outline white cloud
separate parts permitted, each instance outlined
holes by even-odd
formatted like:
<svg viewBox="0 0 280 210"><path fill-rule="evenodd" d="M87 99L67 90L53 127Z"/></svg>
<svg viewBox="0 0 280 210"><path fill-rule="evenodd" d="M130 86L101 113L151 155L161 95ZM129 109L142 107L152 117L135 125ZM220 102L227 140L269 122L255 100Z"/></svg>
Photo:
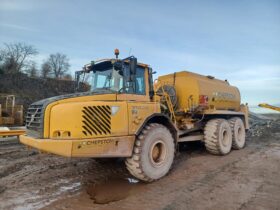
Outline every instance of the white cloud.
<svg viewBox="0 0 280 210"><path fill-rule="evenodd" d="M280 66L278 65L259 65L261 66L252 67L238 70L229 74L230 81L235 85L243 89L248 90L253 90L257 91L258 90L267 91L271 90L276 91L280 91Z"/></svg>
<svg viewBox="0 0 280 210"><path fill-rule="evenodd" d="M267 78L262 79L258 78L260 79L251 79L253 80L247 79L249 80L234 81L230 82L232 83L240 88L247 90L253 90L257 91L258 90L267 91L271 90L276 91L280 91L280 78L275 78L265 79Z"/></svg>
<svg viewBox="0 0 280 210"><path fill-rule="evenodd" d="M247 79L248 77L253 78L267 78L276 77L280 77L280 65L257 65L259 66L254 66L242 69L238 69L230 74L231 76L236 77L241 77L240 74L241 72L242 74L242 78Z"/></svg>
<svg viewBox="0 0 280 210"><path fill-rule="evenodd" d="M33 28L27 27L20 25L14 24L4 23L0 23L0 27L3 27L11 29L19 30L23 30L33 32L37 31Z"/></svg>

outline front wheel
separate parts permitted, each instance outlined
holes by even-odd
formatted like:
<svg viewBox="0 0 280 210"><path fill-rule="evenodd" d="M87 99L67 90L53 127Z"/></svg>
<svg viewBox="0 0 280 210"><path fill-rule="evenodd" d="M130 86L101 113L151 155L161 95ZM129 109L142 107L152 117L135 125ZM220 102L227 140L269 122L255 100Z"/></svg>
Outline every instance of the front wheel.
<svg viewBox="0 0 280 210"><path fill-rule="evenodd" d="M136 138L132 157L126 159L126 164L127 168L131 174L142 181L151 182L161 178L167 174L170 169L173 162L175 150L175 145L174 140L169 130L165 126L155 123L145 126L140 135Z"/></svg>

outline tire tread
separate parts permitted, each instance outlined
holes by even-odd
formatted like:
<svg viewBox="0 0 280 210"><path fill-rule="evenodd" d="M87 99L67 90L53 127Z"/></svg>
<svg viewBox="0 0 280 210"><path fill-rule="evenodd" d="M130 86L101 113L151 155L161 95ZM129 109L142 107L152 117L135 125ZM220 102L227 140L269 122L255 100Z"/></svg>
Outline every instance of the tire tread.
<svg viewBox="0 0 280 210"><path fill-rule="evenodd" d="M126 159L125 163L126 165L126 167L131 174L137 178L143 181L150 182L155 181L155 180L147 176L143 170L141 166L141 153L143 144L146 136L150 130L155 129L161 128L166 129L170 134L170 131L164 126L160 124L154 123L152 123L148 125L144 127L144 128L141 132L136 138L134 146L133 153L132 157Z"/></svg>

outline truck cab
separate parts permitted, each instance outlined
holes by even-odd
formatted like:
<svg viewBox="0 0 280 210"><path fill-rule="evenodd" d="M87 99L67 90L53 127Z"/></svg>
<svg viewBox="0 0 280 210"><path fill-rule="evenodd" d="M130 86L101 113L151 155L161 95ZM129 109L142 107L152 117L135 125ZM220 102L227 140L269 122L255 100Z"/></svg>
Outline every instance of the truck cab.
<svg viewBox="0 0 280 210"><path fill-rule="evenodd" d="M139 133L145 122L153 116L157 115L161 116L159 104L154 99L152 69L146 64L138 63L135 57L131 56L124 59L105 59L93 62L84 66L83 70L76 72L76 90L79 90L81 85L85 85L85 78L87 78L88 91L53 97L36 102L29 106L26 118L27 135L20 136L20 141L25 144L39 149L39 150L56 154L68 157L131 157L136 134Z"/></svg>
<svg viewBox="0 0 280 210"><path fill-rule="evenodd" d="M87 77L87 82L89 86L89 92L95 93L110 94L115 94L121 99L126 99L130 96L129 100L144 101L150 101L153 97L153 89L152 70L147 64L137 63L137 58L132 56L122 60L116 59L105 59L96 61L89 64L85 65L82 71L77 71L75 75L76 81L76 90L79 90L80 85Z"/></svg>

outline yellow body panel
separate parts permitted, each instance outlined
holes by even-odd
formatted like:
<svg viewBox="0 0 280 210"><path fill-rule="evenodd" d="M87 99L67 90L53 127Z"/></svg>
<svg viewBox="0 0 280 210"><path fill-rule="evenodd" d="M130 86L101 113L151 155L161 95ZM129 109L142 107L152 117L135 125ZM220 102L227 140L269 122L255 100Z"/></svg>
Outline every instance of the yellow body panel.
<svg viewBox="0 0 280 210"><path fill-rule="evenodd" d="M58 101L52 103L47 106L45 111L44 122L44 138L49 138L50 128L50 114L52 109L55 105L68 103L77 102L83 104L84 102L103 101L115 101L116 99L116 94L101 94L99 95L94 95L77 97L62 99ZM73 118L74 116L74 118L77 116L69 115Z"/></svg>
<svg viewBox="0 0 280 210"><path fill-rule="evenodd" d="M245 129L249 129L250 128L249 121L249 109L247 103L246 105L242 104L240 106L240 110L244 115L245 125Z"/></svg>
<svg viewBox="0 0 280 210"><path fill-rule="evenodd" d="M127 104L126 102L95 101L87 102L74 102L70 103L58 104L52 107L50 117L50 129L49 127L50 132L49 134L50 138L59 138L56 134L59 130L62 134L65 132L69 131L70 135L69 137L61 135L61 138L67 138L71 139L82 138L103 137L108 136L115 136L128 135ZM86 136L83 132L82 126L83 126L83 112L84 107L99 106L105 106L103 105L118 107L118 111L113 115L111 117L111 133L103 134L99 134L92 136Z"/></svg>
<svg viewBox="0 0 280 210"><path fill-rule="evenodd" d="M50 103L46 108L44 114L44 139L38 139L25 135L20 136L20 142L43 151L63 156L72 157L126 157L131 156L135 138L135 135L149 115L160 112L160 105L156 102L150 102L149 96L143 95L120 94L117 96L114 94L102 94L104 95L82 96L71 98L63 99ZM84 113L85 107L103 107L110 107L111 111L110 118L111 127L110 128L110 133L93 135L86 135L83 132L84 120L85 122ZM102 113L97 113L102 121L106 120ZM113 113L113 111L117 106L117 111ZM97 129L105 125L100 124Z"/></svg>
<svg viewBox="0 0 280 210"><path fill-rule="evenodd" d="M135 134L138 130L143 124L146 119L146 118L155 113L160 113L160 107L159 103L153 102L128 102L128 113L129 119L128 123L129 129L129 134Z"/></svg>
<svg viewBox="0 0 280 210"><path fill-rule="evenodd" d="M25 134L27 132L24 130L0 130L0 137L5 136L17 136Z"/></svg>
<svg viewBox="0 0 280 210"><path fill-rule="evenodd" d="M131 156L135 138L134 136L130 136L112 137L105 138L87 139L88 140L82 139L69 140L65 139L58 140L48 139L35 139L31 137L24 135L20 135L20 142L31 147L36 148L42 151L51 153L67 157L127 157Z"/></svg>
<svg viewBox="0 0 280 210"><path fill-rule="evenodd" d="M83 107L88 106L102 106L100 105L118 106L119 108L118 112L111 118L111 132L110 136L117 136L135 134L137 130L141 127L146 118L155 113L160 113L160 108L159 103L153 102L138 102L134 101L128 102L91 102L77 103L79 102L72 103L58 104L52 108L52 111L50 117L50 138L57 139L62 138L66 138L70 139L74 138L88 138L82 134L82 111ZM62 132L61 133L69 131L71 132L71 137L63 136L59 137L54 134L58 131ZM98 137L104 137L109 135L101 135Z"/></svg>

